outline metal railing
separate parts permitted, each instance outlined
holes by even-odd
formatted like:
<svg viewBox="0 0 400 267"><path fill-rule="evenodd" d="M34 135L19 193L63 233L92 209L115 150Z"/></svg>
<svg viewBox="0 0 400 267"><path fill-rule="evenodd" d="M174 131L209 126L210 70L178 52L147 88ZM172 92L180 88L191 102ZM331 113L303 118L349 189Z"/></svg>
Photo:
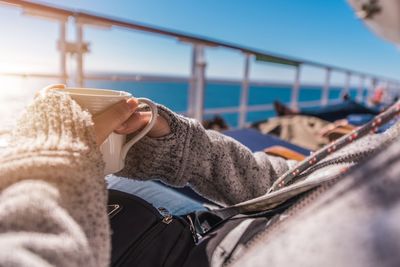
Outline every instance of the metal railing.
<svg viewBox="0 0 400 267"><path fill-rule="evenodd" d="M18 0L0 0L0 4L4 4L22 9L23 14L52 20L59 24L59 32L58 49L60 54L59 63L59 74L13 73L1 73L1 75L44 78L58 78L62 83L66 83L71 77L75 77L75 85L84 86L86 80L137 81L148 79L155 81L186 81L190 84L188 96L188 110L184 113L201 121L206 114L239 113L238 124L240 128L245 126L247 113L257 111L268 111L273 109L272 104L256 105L248 105L249 97L250 80L249 76L251 64L253 59L269 62L273 64L282 64L292 66L295 70L295 78L292 86L291 99L291 106L295 108L302 106L327 105L329 101L329 93L331 85L331 75L332 71L345 73L346 80L341 94L348 93L350 89L351 78L357 76L361 78L356 99L363 100L364 82L366 78L372 80L372 87L380 81L384 81L392 87L398 89L400 82L394 79L306 60L289 57L271 53L226 42L161 28L121 19L79 11L56 7L34 2ZM191 68L190 77L163 77L147 75L127 75L123 76L107 75L91 75L85 74L84 63L84 56L88 51L89 44L84 41L84 28L92 26L106 28L121 28L170 37L192 46ZM241 82L240 106L219 108L205 109L204 102L206 79L205 71L207 64L204 50L210 47L216 47L238 51L243 54L243 76ZM325 80L322 89L322 95L319 101L299 102L299 97L301 85L301 71L303 66L309 66L324 69L326 73ZM67 71L67 54L75 55L76 64L75 75L70 75ZM67 25L72 19L76 34L74 42L67 41Z"/></svg>

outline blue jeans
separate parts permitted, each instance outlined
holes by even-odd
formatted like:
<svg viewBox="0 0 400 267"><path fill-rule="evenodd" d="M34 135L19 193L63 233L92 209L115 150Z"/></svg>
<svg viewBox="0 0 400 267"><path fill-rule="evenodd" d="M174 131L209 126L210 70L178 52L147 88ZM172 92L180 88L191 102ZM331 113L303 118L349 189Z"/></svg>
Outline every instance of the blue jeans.
<svg viewBox="0 0 400 267"><path fill-rule="evenodd" d="M108 188L117 190L132 194L141 198L152 204L155 208L164 207L173 215L183 215L194 211L207 210L202 204L201 202L194 200L172 189L153 181L141 181L110 175L106 177L108 184Z"/></svg>

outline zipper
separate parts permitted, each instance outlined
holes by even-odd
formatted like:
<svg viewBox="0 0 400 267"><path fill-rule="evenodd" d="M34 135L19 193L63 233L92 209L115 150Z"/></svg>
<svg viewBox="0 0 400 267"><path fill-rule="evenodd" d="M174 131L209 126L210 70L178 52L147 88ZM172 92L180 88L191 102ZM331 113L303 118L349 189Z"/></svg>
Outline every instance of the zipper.
<svg viewBox="0 0 400 267"><path fill-rule="evenodd" d="M136 259L132 266L136 266L135 263L140 257L143 252L154 239L157 235L161 233L173 220L173 216L169 213L167 209L161 207L157 209L160 212L156 215L161 220L157 222L146 231L138 241L131 245L120 259L115 265L118 266L124 266L127 259L127 257Z"/></svg>

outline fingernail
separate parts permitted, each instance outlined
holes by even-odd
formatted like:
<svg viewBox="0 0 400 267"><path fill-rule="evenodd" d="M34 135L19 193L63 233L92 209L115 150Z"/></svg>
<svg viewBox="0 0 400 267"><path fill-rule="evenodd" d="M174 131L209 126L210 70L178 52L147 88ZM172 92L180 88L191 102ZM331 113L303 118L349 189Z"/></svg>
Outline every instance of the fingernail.
<svg viewBox="0 0 400 267"><path fill-rule="evenodd" d="M127 100L127 103L129 107L132 111L136 110L137 106L137 105L136 101L132 98L131 98Z"/></svg>

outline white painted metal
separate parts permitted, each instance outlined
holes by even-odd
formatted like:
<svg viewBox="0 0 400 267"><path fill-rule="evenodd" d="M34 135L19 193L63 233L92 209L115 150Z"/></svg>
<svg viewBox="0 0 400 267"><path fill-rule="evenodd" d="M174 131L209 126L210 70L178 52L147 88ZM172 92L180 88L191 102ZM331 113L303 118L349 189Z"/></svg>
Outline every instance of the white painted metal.
<svg viewBox="0 0 400 267"><path fill-rule="evenodd" d="M360 76L359 86L358 87L356 99L358 102L362 102L363 100L364 83L365 78L364 76Z"/></svg>
<svg viewBox="0 0 400 267"><path fill-rule="evenodd" d="M83 26L79 21L75 21L76 33L76 42L77 48L75 56L76 56L76 86L81 87L85 86L84 85L84 65L83 60L84 52L83 45L84 47L83 36Z"/></svg>
<svg viewBox="0 0 400 267"><path fill-rule="evenodd" d="M50 11L36 9L34 8L29 8L25 7L22 11L22 14L26 16L37 17L43 19L56 21L63 20L67 20L65 19L69 16L58 14L56 14Z"/></svg>
<svg viewBox="0 0 400 267"><path fill-rule="evenodd" d="M377 80L372 78L371 80L370 78L370 82L368 87L367 88L367 96L365 100L364 97L362 101L366 103L370 100L373 95L376 87L377 87L378 83L378 81Z"/></svg>
<svg viewBox="0 0 400 267"><path fill-rule="evenodd" d="M252 105L247 107L248 112L252 112L265 111L272 111L273 109L273 105L271 104L264 104L260 105Z"/></svg>
<svg viewBox="0 0 400 267"><path fill-rule="evenodd" d="M59 23L59 32L58 49L60 53L60 75L59 79L60 83L67 84L67 61L66 63L67 54L66 27L68 20L69 15L63 14L57 14L50 11L42 10L33 8L25 7L22 12L23 15L35 17L48 20L55 21ZM35 76L37 77L41 76L40 74ZM52 76L54 75L49 75Z"/></svg>
<svg viewBox="0 0 400 267"><path fill-rule="evenodd" d="M343 88L341 92L341 98L345 95L347 94L348 96L350 89L350 84L351 76L351 72L346 72L346 74L345 83Z"/></svg>
<svg viewBox="0 0 400 267"><path fill-rule="evenodd" d="M326 68L326 74L325 81L322 92L321 100L321 104L322 106L326 106L328 104L329 98L329 90L330 84L331 70L330 68Z"/></svg>
<svg viewBox="0 0 400 267"><path fill-rule="evenodd" d="M298 103L300 88L300 83L301 65L300 65L296 67L294 83L293 84L291 96L291 108L296 109L298 108Z"/></svg>
<svg viewBox="0 0 400 267"><path fill-rule="evenodd" d="M212 47L219 47L227 49L231 49L247 53L263 55L277 57L284 60L294 61L300 64L317 67L318 68L329 68L336 71L343 72L351 71L355 75L360 75L369 76L377 78L383 78L375 75L356 71L311 61L287 57L279 56L264 52L259 50L255 50L230 43L215 40L211 40L204 37L176 32L151 26L124 20L86 12L63 8L60 8L31 1L9 0L0 0L0 4L5 4L13 7L17 7L22 9L24 13L30 15L48 19L54 19L58 20L71 17L76 19L82 22L82 24L108 29L118 27L147 33L151 33L178 39L179 40L184 40L184 42L201 44ZM391 80L397 83L397 80L391 79Z"/></svg>
<svg viewBox="0 0 400 267"><path fill-rule="evenodd" d="M204 112L205 115L222 114L236 113L240 111L239 107L235 106L235 107L212 108L205 109ZM261 105L252 105L247 107L247 111L249 112L268 111L272 111L274 108L272 104L263 104ZM317 101L307 101L299 102L299 107L317 107L321 104L319 100ZM337 103L335 102L339 100L332 100L331 103Z"/></svg>
<svg viewBox="0 0 400 267"><path fill-rule="evenodd" d="M4 77L10 76L8 77L26 78L30 78L49 79L57 79L61 80L62 77L61 77L59 73L27 73L29 72L23 73L4 72L0 72L0 76L6 76Z"/></svg>
<svg viewBox="0 0 400 267"><path fill-rule="evenodd" d="M221 114L229 114L236 113L240 112L240 107L236 106L232 107L214 108L209 108L204 110L204 114L206 115ZM272 111L273 109L273 105L271 104L265 104L261 105L252 105L247 107L247 111L249 112L268 111Z"/></svg>
<svg viewBox="0 0 400 267"><path fill-rule="evenodd" d="M204 110L204 115L208 115L223 114L227 114L238 113L240 110L241 109L237 106L233 106L235 107L231 107L215 108L209 108Z"/></svg>
<svg viewBox="0 0 400 267"><path fill-rule="evenodd" d="M60 21L60 28L58 47L60 54L60 82L64 84L67 84L67 60L66 41L66 36L67 32L66 25L66 21Z"/></svg>
<svg viewBox="0 0 400 267"><path fill-rule="evenodd" d="M251 55L247 53L246 52L244 59L244 68L242 84L241 93L239 113L239 119L238 124L240 129L241 128L245 127L246 123L247 111L248 102L249 88L249 79L250 65L250 61Z"/></svg>
<svg viewBox="0 0 400 267"><path fill-rule="evenodd" d="M60 33L59 45L60 49L60 75L26 73L16 74L10 73L5 75L12 75L20 77L38 77L42 78L51 77L58 77L64 83L67 79L67 57L68 53L74 55L76 60L76 73L75 78L76 86L84 86L84 55L88 50L88 45L84 42L83 29L84 26L93 26L108 29L116 27L121 27L126 29L149 33L160 34L160 35L178 39L193 44L191 75L188 102L188 110L187 115L202 120L204 114L229 113L235 113L240 112L239 117L239 126L245 126L247 112L252 111L264 111L273 109L272 104L262 105L248 106L248 98L249 80L248 78L250 54L269 55L263 51L255 50L228 43L212 40L208 40L204 37L192 35L187 35L154 27L137 24L130 22L86 13L77 11L57 8L27 1L0 0L0 3L11 3L22 8L25 14L51 20L56 20L60 25L59 29ZM206 62L204 54L204 49L209 46L235 50L246 54L244 70L244 76L242 82L242 95L239 107L230 107L204 110L205 70L206 66ZM310 101L298 103L300 83L300 66L296 70L295 80L292 88L291 105L293 107L319 106L319 104L325 105L329 103L333 103L336 101L329 101L329 89L331 70L343 72L347 73L347 77L345 87L343 91L348 91L350 84L350 75L357 75L362 76L357 97L362 100L363 94L364 77L379 79L383 77L318 63L310 61L286 58L303 65L307 65L326 69L326 77L320 101ZM66 40L67 23L68 18L75 18L76 40L70 43ZM142 80L143 77L134 76L117 78L110 76L110 80ZM399 88L398 82L388 78L388 82L393 81L392 87ZM162 78L153 76L152 79L161 81ZM100 77L92 77L95 79L105 79ZM220 84L228 81L220 80Z"/></svg>
<svg viewBox="0 0 400 267"><path fill-rule="evenodd" d="M188 91L187 115L192 118L194 114L195 103L195 99L196 81L196 47L194 43L192 46L191 69L191 73Z"/></svg>
<svg viewBox="0 0 400 267"><path fill-rule="evenodd" d="M199 121L203 121L204 104L205 82L205 75L206 61L204 51L204 46L200 44L194 44L194 60L195 64L194 65L192 95L193 93L193 117Z"/></svg>

